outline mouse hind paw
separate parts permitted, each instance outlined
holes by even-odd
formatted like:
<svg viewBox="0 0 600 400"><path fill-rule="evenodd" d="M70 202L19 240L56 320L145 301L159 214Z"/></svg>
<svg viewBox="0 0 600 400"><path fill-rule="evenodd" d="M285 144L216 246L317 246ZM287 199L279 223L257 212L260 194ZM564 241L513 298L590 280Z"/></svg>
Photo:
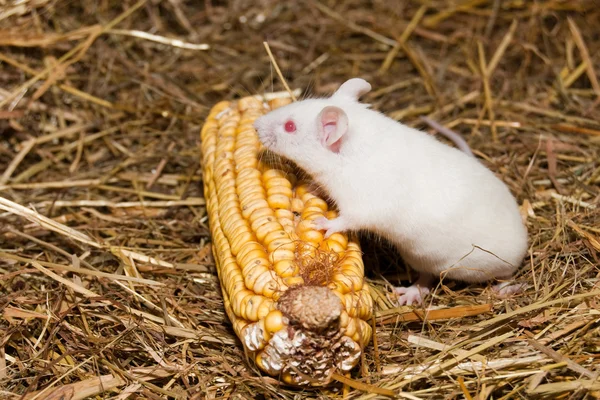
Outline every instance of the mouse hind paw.
<svg viewBox="0 0 600 400"><path fill-rule="evenodd" d="M427 287L423 287L416 285L412 285L408 287L394 287L394 294L400 295L398 299L398 305L414 305L422 304L425 296L430 293L430 289Z"/></svg>
<svg viewBox="0 0 600 400"><path fill-rule="evenodd" d="M515 294L518 294L524 291L527 285L524 283L501 282L492 286L492 290L496 295L497 297L502 298L506 298L511 296Z"/></svg>
<svg viewBox="0 0 600 400"><path fill-rule="evenodd" d="M400 295L398 299L398 305L417 305L422 304L425 296L430 293L431 289L432 280L432 276L427 274L421 273L418 279L415 283L408 287L394 287L393 291L396 295Z"/></svg>

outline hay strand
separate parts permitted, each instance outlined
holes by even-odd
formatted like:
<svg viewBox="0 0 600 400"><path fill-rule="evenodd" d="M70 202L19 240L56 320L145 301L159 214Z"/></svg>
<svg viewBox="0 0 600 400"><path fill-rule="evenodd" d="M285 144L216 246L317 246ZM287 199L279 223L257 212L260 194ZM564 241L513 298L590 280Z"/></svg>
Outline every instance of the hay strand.
<svg viewBox="0 0 600 400"><path fill-rule="evenodd" d="M243 399L375 398L440 399L584 398L598 395L600 324L600 165L600 95L597 29L600 10L590 1L513 2L469 0L449 2L404 1L292 2L188 2L168 0L121 2L24 0L0 6L1 83L0 98L0 399L69 398L123 399L132 398ZM212 253L198 143L203 120L213 105L249 95L264 100L328 96L344 81L357 75L368 80L374 89L364 99L372 108L421 130L430 119L464 137L476 157L501 178L516 196L529 232L529 252L515 279L524 285L522 292L501 300L487 285L442 281L423 307L397 307L391 287L415 279L391 246L368 235L361 236L365 267L376 309L372 324L376 338L364 348L360 368L336 376L330 388L291 388L260 374L248 360L226 316Z"/></svg>

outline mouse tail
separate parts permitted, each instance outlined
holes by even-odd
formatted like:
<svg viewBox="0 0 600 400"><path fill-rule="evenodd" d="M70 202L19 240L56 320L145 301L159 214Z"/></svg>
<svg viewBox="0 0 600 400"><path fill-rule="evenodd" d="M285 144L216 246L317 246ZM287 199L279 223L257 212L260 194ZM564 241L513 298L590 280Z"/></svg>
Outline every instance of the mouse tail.
<svg viewBox="0 0 600 400"><path fill-rule="evenodd" d="M470 156L475 157L467 142L463 139L461 135L448 128L425 116L421 116L420 119L432 128L436 130L450 140L462 151Z"/></svg>

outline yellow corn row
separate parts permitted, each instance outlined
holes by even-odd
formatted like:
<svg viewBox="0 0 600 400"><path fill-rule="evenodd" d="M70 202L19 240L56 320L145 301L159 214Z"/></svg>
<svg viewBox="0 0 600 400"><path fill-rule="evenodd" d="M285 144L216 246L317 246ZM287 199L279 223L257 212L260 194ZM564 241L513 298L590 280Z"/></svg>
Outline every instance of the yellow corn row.
<svg viewBox="0 0 600 400"><path fill-rule="evenodd" d="M334 218L336 214L321 197L314 193L309 182L299 180L298 173L291 164L265 152L252 125L254 120L271 109L289 103L288 99L275 99L266 103L253 97L246 97L234 102L219 102L210 112L201 133L204 189L213 244L212 249L216 263L227 314L246 351L262 370L290 384L320 386L330 382L332 373L348 371L356 365L372 334L369 322L372 315L373 302L364 278L364 267L357 239L338 232L324 240L323 233L312 226L313 219L323 216Z"/></svg>

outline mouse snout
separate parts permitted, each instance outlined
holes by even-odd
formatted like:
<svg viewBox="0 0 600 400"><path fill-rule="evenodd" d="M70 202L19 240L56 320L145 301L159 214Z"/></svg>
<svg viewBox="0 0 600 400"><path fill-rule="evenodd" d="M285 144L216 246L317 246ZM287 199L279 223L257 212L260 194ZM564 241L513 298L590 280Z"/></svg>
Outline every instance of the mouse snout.
<svg viewBox="0 0 600 400"><path fill-rule="evenodd" d="M253 124L254 129L257 131L259 137L263 136L266 132L267 131L266 126L263 119L259 117L259 118L254 121Z"/></svg>
<svg viewBox="0 0 600 400"><path fill-rule="evenodd" d="M254 121L253 126L257 132L259 140L266 146L270 147L275 144L276 140L274 132L270 129L268 124L264 122L264 118L260 117Z"/></svg>

